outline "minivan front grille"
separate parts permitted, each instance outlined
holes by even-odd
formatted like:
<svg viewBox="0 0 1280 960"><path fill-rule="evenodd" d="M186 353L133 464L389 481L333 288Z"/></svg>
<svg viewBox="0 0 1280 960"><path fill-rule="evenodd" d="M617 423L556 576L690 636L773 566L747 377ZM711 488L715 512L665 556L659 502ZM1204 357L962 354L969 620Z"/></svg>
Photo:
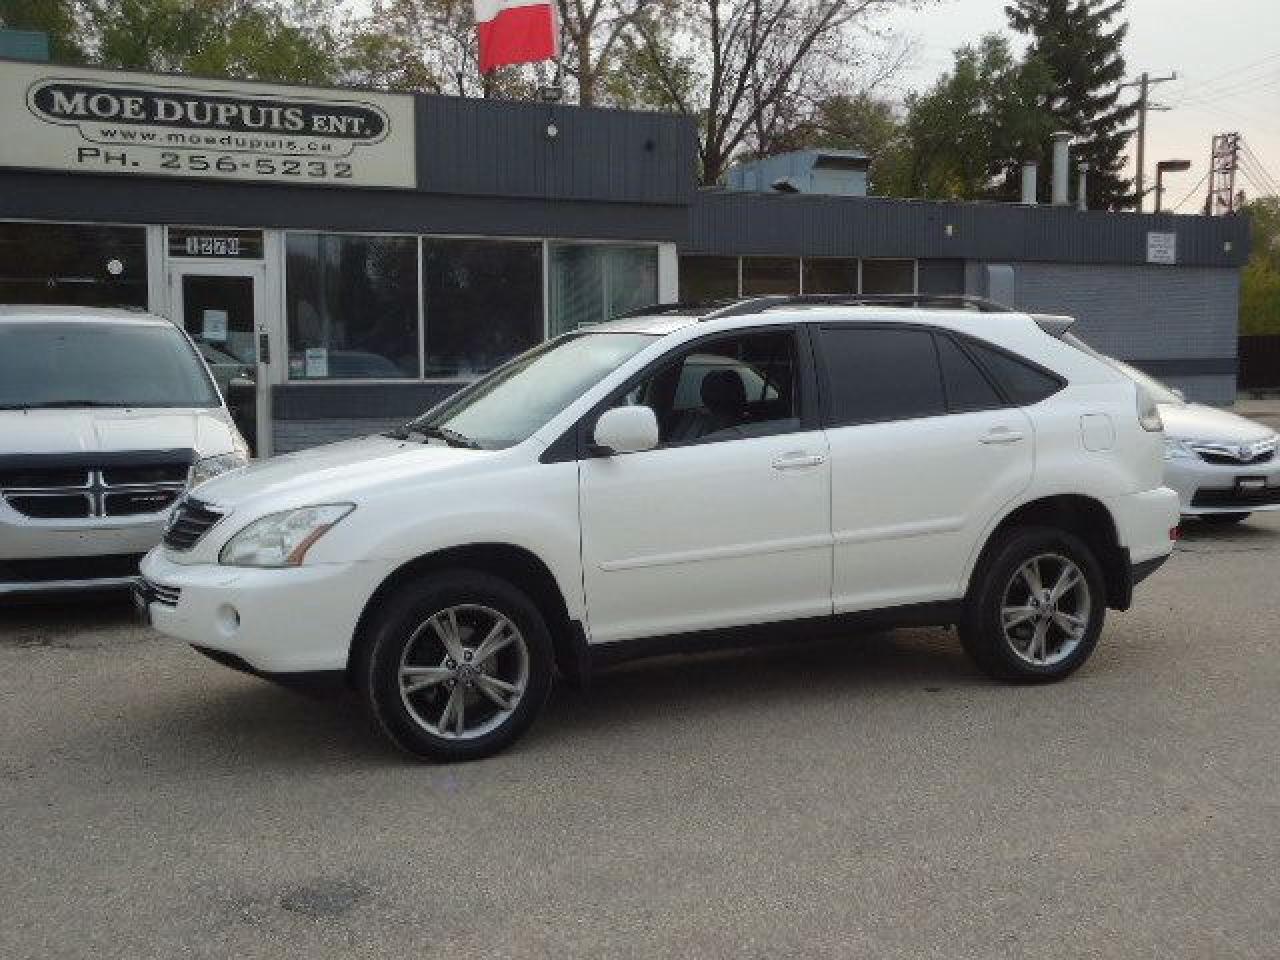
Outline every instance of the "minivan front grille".
<svg viewBox="0 0 1280 960"><path fill-rule="evenodd" d="M200 501L188 497L178 504L166 528L163 538L164 545L174 550L183 551L191 549L222 517L223 513Z"/></svg>
<svg viewBox="0 0 1280 960"><path fill-rule="evenodd" d="M80 465L20 466L0 470L0 496L12 509L29 518L44 520L139 516L161 513L172 505L186 488L189 464L180 462L147 462L146 455L134 455L133 462Z"/></svg>

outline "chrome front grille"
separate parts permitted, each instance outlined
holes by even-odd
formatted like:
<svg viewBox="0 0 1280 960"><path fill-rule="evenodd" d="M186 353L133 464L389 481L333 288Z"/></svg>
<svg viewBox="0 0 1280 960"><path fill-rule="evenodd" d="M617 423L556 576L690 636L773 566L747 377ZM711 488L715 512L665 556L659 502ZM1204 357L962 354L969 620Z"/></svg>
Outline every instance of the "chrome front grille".
<svg viewBox="0 0 1280 960"><path fill-rule="evenodd" d="M0 494L8 505L24 516L34 519L76 519L106 517L140 516L163 512L180 497L186 485L188 467L180 463L143 464L127 466L51 467L27 467L0 471Z"/></svg>
<svg viewBox="0 0 1280 960"><path fill-rule="evenodd" d="M171 549L181 551L189 550L222 518L223 513L200 501L188 497L179 503L167 524L163 537L163 543Z"/></svg>
<svg viewBox="0 0 1280 960"><path fill-rule="evenodd" d="M1191 443L1191 447L1203 461L1213 464L1239 467L1260 465L1271 462L1275 456L1277 444L1275 438L1246 444L1206 443Z"/></svg>

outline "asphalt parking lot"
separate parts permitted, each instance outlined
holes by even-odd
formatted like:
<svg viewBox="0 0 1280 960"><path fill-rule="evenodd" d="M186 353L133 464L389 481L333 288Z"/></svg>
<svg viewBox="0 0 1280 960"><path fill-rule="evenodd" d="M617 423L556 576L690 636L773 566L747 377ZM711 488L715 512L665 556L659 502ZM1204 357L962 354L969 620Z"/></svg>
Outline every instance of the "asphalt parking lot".
<svg viewBox="0 0 1280 960"><path fill-rule="evenodd" d="M0 957L543 957L1276 957L1280 938L1280 516L1221 531L1191 525L1174 559L1141 590L1134 610L1112 616L1097 655L1073 680L1051 687L1002 687L980 678L945 630L919 630L630 666L600 678L589 693L556 692L540 724L505 756L455 768L414 764L384 745L349 702L310 700L228 671L132 623L127 603L98 600L0 610Z"/></svg>

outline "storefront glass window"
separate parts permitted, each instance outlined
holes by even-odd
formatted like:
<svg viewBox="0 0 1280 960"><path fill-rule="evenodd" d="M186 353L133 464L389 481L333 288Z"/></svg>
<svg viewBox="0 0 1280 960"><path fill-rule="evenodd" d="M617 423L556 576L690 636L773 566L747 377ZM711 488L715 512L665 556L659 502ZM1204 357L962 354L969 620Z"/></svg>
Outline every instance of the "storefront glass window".
<svg viewBox="0 0 1280 960"><path fill-rule="evenodd" d="M862 294L906 294L915 293L915 261L908 259L893 259L873 260L869 259L862 262Z"/></svg>
<svg viewBox="0 0 1280 960"><path fill-rule="evenodd" d="M0 223L0 302L20 304L49 304L105 307L147 308L147 272L145 228L66 224Z"/></svg>
<svg viewBox="0 0 1280 960"><path fill-rule="evenodd" d="M655 246L623 246L617 245L556 243L551 245L550 274L550 335L554 336L581 326L602 322L625 312L655 304L658 299L658 252Z"/></svg>
<svg viewBox="0 0 1280 960"><path fill-rule="evenodd" d="M543 336L542 243L534 242L424 238L422 242L426 359L426 376L440 378L469 377L482 374L538 343Z"/></svg>
<svg viewBox="0 0 1280 960"><path fill-rule="evenodd" d="M369 379L415 377L419 376L416 239L411 237L394 237L291 233L287 238L286 291L289 346L289 375L291 379Z"/></svg>
<svg viewBox="0 0 1280 960"><path fill-rule="evenodd" d="M858 294L858 260L853 258L806 258L803 265L804 275L804 293L809 294Z"/></svg>
<svg viewBox="0 0 1280 960"><path fill-rule="evenodd" d="M800 259L765 257L744 257L742 264L742 284L744 296L779 294L798 294L800 290Z"/></svg>
<svg viewBox="0 0 1280 960"><path fill-rule="evenodd" d="M679 257L679 297L682 302L694 303L736 298L739 294L738 257L688 255Z"/></svg>

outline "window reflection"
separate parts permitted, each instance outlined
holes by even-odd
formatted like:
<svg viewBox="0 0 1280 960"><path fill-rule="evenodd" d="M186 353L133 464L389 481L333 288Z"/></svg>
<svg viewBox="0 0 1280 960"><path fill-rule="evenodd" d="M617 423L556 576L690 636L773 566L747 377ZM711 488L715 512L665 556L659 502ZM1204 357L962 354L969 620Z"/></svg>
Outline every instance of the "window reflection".
<svg viewBox="0 0 1280 960"><path fill-rule="evenodd" d="M0 223L0 302L18 304L48 304L105 307L147 308L147 274L145 228L70 224Z"/></svg>
<svg viewBox="0 0 1280 960"><path fill-rule="evenodd" d="M425 238L422 242L426 361L426 377L466 377L483 374L539 342L543 337L542 246L540 242L445 239Z"/></svg>
<svg viewBox="0 0 1280 960"><path fill-rule="evenodd" d="M287 241L287 317L289 340L289 375L291 379L359 379L417 377L419 370L418 354L416 277L417 271L415 238L291 233Z"/></svg>

